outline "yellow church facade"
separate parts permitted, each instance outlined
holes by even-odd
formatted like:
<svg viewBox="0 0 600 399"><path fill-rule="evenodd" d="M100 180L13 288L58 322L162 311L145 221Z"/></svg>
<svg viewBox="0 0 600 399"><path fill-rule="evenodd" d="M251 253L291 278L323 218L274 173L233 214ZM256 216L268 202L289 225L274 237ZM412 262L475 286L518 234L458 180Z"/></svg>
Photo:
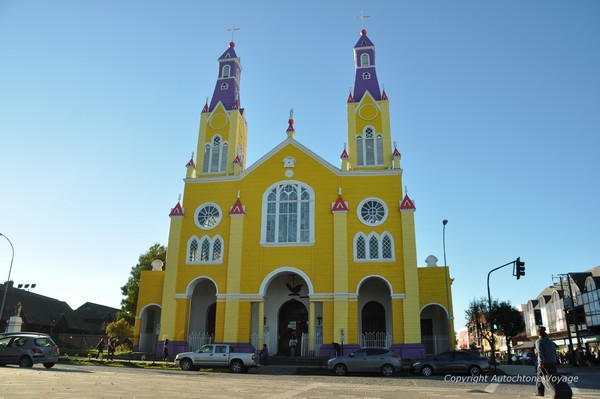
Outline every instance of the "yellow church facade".
<svg viewBox="0 0 600 399"><path fill-rule="evenodd" d="M292 112L282 142L253 164L246 166L246 142L251 139L239 100L241 65L232 43L219 59L219 71L213 96L201 112L196 158L188 161L182 200L172 209L165 270L144 271L141 276L135 327L136 344L141 351L152 352L168 338L172 353L197 349L203 343L220 342L233 344L239 351L254 351L266 344L271 354L289 355L291 336L297 339L296 356L332 355L335 341L347 352L363 346L389 346L405 357L416 358L451 347L453 338L450 281L447 267L417 267L414 213L416 209L414 203L403 190L400 154L393 144L387 94L379 88L374 61L376 48L363 30L355 48L355 86L347 101L348 136L339 138L347 143L340 156L340 166L336 167L296 140Z"/></svg>

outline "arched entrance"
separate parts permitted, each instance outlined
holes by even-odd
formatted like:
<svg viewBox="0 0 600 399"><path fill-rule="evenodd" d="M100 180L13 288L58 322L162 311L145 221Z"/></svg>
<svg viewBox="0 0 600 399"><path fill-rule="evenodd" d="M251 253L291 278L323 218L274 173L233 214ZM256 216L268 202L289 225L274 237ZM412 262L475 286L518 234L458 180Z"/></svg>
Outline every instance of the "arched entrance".
<svg viewBox="0 0 600 399"><path fill-rule="evenodd" d="M295 356L299 356L302 343L302 334L308 332L308 312L306 306L299 301L293 299L284 303L279 310L278 319L278 353L284 355L290 355L290 350L289 341L293 334L296 337L297 341Z"/></svg>
<svg viewBox="0 0 600 399"><path fill-rule="evenodd" d="M140 313L140 328L139 351L151 354L155 353L155 347L158 339L160 319L161 319L161 308L157 305L149 305L142 309Z"/></svg>
<svg viewBox="0 0 600 399"><path fill-rule="evenodd" d="M450 349L449 338L449 324L448 315L445 308L438 304L428 304L421 311L420 321L421 333L421 339L427 354L435 354Z"/></svg>
<svg viewBox="0 0 600 399"><path fill-rule="evenodd" d="M359 344L364 347L390 347L393 341L392 332L392 321L391 288L389 284L383 277L374 275L366 278L360 283L358 290L358 315L360 336L359 337Z"/></svg>
<svg viewBox="0 0 600 399"><path fill-rule="evenodd" d="M216 296L217 288L212 280L205 278L201 278L192 282L188 288L188 294L191 290L189 321L188 342L191 351L196 350L205 344L214 342L216 318Z"/></svg>

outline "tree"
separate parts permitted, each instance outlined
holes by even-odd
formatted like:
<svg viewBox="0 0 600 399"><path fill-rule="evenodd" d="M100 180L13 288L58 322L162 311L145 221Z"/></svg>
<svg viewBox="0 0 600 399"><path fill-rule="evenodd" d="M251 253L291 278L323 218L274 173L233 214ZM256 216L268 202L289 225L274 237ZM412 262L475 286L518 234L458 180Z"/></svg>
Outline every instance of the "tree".
<svg viewBox="0 0 600 399"><path fill-rule="evenodd" d="M493 316L496 321L497 319L498 329L501 334L505 336L507 345L507 352L509 365L512 361L511 343L513 338L525 330L525 325L522 314L508 302L504 301L498 304L497 308L493 309Z"/></svg>
<svg viewBox="0 0 600 399"><path fill-rule="evenodd" d="M125 297L121 302L122 307L120 312L118 312L117 319L125 319L130 325L134 325L139 291L139 281L142 271L152 269L151 263L155 260L161 260L166 266L166 248L158 243L150 247L148 251L140 255L137 265L132 268L128 281L121 289L122 293Z"/></svg>
<svg viewBox="0 0 600 399"><path fill-rule="evenodd" d="M511 348L510 343L513 337L524 331L525 325L521 313L515 308L510 305L510 302L504 301L492 300L492 318L490 318L489 303L487 298L479 298L471 301L465 313L469 332L473 335L478 343L480 348L483 347L484 338L492 348L491 335L491 331L492 325L495 325L494 331L505 336L507 343L508 358L510 363L511 357ZM495 343L499 342L495 339Z"/></svg>
<svg viewBox="0 0 600 399"><path fill-rule="evenodd" d="M122 319L118 320L107 325L106 334L110 337L116 338L117 341L121 344L131 344L133 337L134 331L133 326L126 321L123 317Z"/></svg>

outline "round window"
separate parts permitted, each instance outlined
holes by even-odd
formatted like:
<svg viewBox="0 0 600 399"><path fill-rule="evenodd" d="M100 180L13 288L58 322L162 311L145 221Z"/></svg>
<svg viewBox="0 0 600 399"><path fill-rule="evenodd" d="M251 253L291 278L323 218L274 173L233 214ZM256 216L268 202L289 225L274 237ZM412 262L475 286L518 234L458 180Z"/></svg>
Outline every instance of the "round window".
<svg viewBox="0 0 600 399"><path fill-rule="evenodd" d="M199 207L196 211L195 219L197 224L199 228L207 230L213 228L219 224L221 220L221 212L219 208L216 204L204 204Z"/></svg>
<svg viewBox="0 0 600 399"><path fill-rule="evenodd" d="M385 221L387 217L387 208L384 202L380 200L371 198L363 201L359 204L358 211L358 215L360 219L364 224L372 226L379 225Z"/></svg>

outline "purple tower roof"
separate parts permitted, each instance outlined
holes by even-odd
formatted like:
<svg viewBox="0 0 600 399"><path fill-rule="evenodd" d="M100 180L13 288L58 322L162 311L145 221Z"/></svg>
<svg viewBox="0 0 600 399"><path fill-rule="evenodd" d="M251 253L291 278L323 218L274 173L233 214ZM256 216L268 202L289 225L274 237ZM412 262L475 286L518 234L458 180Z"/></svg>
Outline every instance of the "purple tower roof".
<svg viewBox="0 0 600 399"><path fill-rule="evenodd" d="M240 77L242 69L239 59L234 49L235 44L231 42L228 49L218 58L219 66L219 70L218 77L209 108L209 112L212 112L218 103L222 102L226 110L239 109L240 105L239 93Z"/></svg>
<svg viewBox="0 0 600 399"><path fill-rule="evenodd" d="M375 47L372 41L366 35L366 30L362 29L360 37L354 48L355 58L355 66L356 70L355 79L354 91L352 95L354 102L360 102L366 91L369 91L372 97L377 101L381 100L381 93L377 78L375 66Z"/></svg>

